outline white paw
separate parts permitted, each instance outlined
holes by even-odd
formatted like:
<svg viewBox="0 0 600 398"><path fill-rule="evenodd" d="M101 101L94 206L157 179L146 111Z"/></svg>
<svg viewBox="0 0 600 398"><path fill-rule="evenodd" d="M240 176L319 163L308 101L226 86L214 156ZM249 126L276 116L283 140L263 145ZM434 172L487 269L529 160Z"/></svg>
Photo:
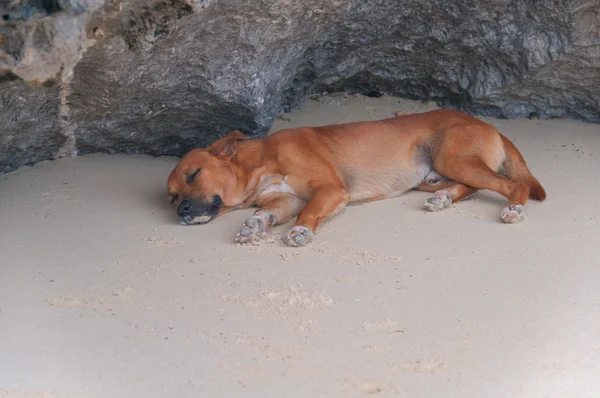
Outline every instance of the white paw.
<svg viewBox="0 0 600 398"><path fill-rule="evenodd" d="M508 205L502 210L501 215L502 221L505 223L512 224L520 221L525 218L524 206L520 205Z"/></svg>
<svg viewBox="0 0 600 398"><path fill-rule="evenodd" d="M425 203L425 209L432 212L437 211L443 210L451 207L452 203L449 192L445 190L441 190L436 192L433 196L427 199Z"/></svg>
<svg viewBox="0 0 600 398"><path fill-rule="evenodd" d="M302 226L295 226L290 229L285 239L285 243L290 246L299 247L304 246L309 243L312 238L314 234L311 230L306 227Z"/></svg>
<svg viewBox="0 0 600 398"><path fill-rule="evenodd" d="M260 216L254 215L247 220L240 231L235 238L235 242L244 244L245 243L250 243L254 241L258 240L266 236L267 230L267 226L264 221Z"/></svg>

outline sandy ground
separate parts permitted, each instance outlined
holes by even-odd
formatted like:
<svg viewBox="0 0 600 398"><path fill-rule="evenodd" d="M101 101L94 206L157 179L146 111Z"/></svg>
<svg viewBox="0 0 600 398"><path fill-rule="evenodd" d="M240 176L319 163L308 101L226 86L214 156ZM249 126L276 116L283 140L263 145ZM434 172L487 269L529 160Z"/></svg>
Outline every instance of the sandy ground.
<svg viewBox="0 0 600 398"><path fill-rule="evenodd" d="M177 160L170 158L95 155L44 163L0 177L0 398L269 397L302 397L527 398L600 397L600 209L599 204L600 126L571 121L489 120L516 143L549 194L545 203L530 202L527 219L519 225L504 225L498 220L504 199L486 191L442 213L425 213L422 207L427 194L413 191L402 197L353 207L326 224L309 247L298 249L284 246L280 239L289 226L279 227L261 246L239 247L232 240L251 210L231 213L206 226L182 227L166 199L166 177ZM273 128L388 117L396 112L415 112L435 106L389 98L372 99L334 96L309 101L303 110L279 118Z"/></svg>

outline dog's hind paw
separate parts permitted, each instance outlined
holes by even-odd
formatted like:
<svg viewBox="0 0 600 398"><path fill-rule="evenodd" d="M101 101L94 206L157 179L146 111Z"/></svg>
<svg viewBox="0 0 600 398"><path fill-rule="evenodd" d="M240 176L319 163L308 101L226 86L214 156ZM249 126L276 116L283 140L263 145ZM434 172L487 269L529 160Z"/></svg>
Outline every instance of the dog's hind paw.
<svg viewBox="0 0 600 398"><path fill-rule="evenodd" d="M285 243L290 246L297 247L304 246L309 243L312 238L314 234L311 230L306 227L302 226L295 226L290 229L285 239Z"/></svg>
<svg viewBox="0 0 600 398"><path fill-rule="evenodd" d="M424 205L426 210L433 212L443 210L451 207L452 203L449 192L445 190L441 190L436 192L433 196L427 199Z"/></svg>
<svg viewBox="0 0 600 398"><path fill-rule="evenodd" d="M501 215L502 221L505 223L512 224L520 221L525 218L524 206L520 205L508 205L502 210Z"/></svg>
<svg viewBox="0 0 600 398"><path fill-rule="evenodd" d="M235 238L235 242L244 244L245 243L250 243L254 241L258 240L266 236L267 230L267 226L262 218L258 215L254 215L247 220L240 231Z"/></svg>

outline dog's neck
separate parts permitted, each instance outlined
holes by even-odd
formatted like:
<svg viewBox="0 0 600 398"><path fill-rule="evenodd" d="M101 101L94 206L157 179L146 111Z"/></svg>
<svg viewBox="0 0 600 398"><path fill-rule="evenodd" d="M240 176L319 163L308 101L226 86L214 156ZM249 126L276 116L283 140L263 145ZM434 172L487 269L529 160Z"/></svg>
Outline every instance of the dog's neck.
<svg viewBox="0 0 600 398"><path fill-rule="evenodd" d="M237 180L244 182L239 185L245 187L242 199L242 205L247 206L252 205L255 198L258 193L260 182L262 177L270 172L268 159L265 155L265 149L263 140L251 140L239 143L236 155L232 159L232 165L235 169Z"/></svg>
<svg viewBox="0 0 600 398"><path fill-rule="evenodd" d="M264 146L262 140L249 140L247 141L239 142L236 155L232 158L232 162L236 168L241 170L247 174L260 167L265 163Z"/></svg>

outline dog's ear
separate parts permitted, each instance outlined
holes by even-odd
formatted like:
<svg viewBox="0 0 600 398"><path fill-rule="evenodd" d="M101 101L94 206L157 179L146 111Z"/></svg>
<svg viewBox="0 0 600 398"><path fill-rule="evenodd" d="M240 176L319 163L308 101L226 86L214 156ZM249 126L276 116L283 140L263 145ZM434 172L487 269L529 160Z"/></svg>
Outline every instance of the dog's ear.
<svg viewBox="0 0 600 398"><path fill-rule="evenodd" d="M237 142L240 140L245 140L251 138L244 135L237 130L230 132L227 136L220 139L211 145L208 149L209 153L220 158L226 159L230 159L234 156L237 151Z"/></svg>

